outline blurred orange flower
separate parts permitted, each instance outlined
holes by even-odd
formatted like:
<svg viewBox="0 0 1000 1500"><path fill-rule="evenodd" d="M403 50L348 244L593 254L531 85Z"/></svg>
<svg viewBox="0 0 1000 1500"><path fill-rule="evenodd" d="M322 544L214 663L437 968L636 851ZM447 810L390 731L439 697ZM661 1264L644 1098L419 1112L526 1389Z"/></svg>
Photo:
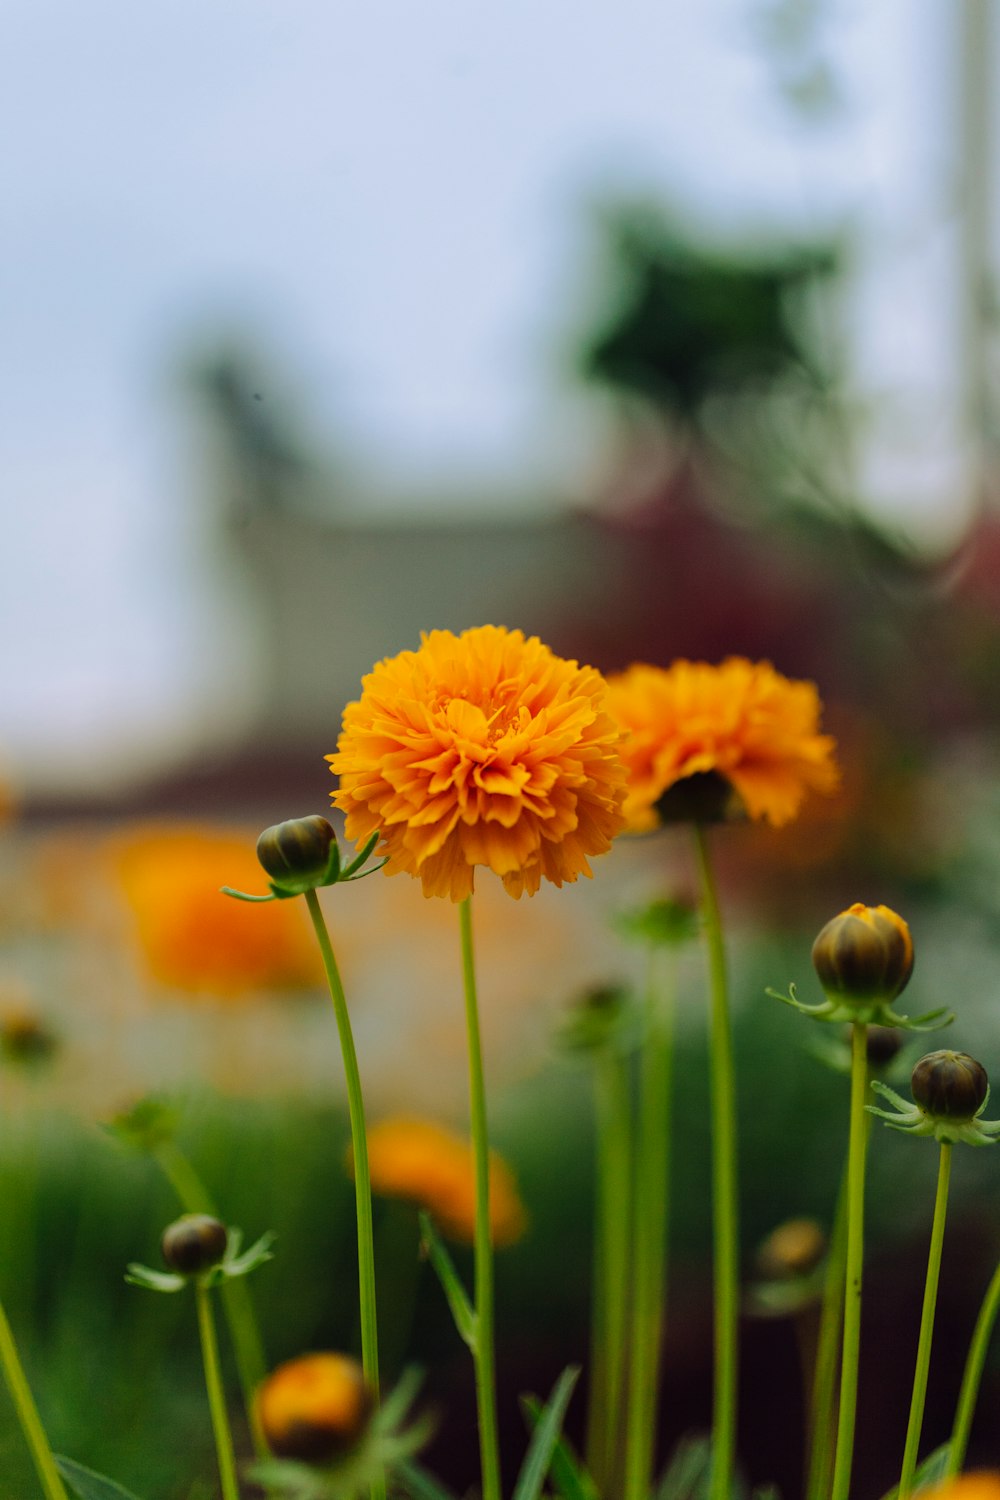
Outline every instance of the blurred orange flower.
<svg viewBox="0 0 1000 1500"><path fill-rule="evenodd" d="M921 1491L921 1500L1000 1500L1000 1473L993 1471L977 1471L961 1476L925 1491Z"/></svg>
<svg viewBox="0 0 1000 1500"><path fill-rule="evenodd" d="M261 872L254 851L253 837L194 825L151 825L140 827L112 839L112 858L132 917L140 950L152 975L162 983L192 993L204 992L230 1000L250 991L305 986L318 981L322 974L300 903L292 900L251 906L220 894L223 883L252 890L262 885Z"/></svg>
<svg viewBox="0 0 1000 1500"><path fill-rule="evenodd" d="M753 663L743 658L729 658L719 666L681 660L666 669L640 663L608 679L608 705L626 734L621 752L630 774L625 810L631 832L644 832L660 825L656 804L670 786L699 773L716 773L732 786L750 817L779 826L794 818L807 791L832 793L840 782L832 738L819 732L821 703L814 683L786 679L767 662Z"/></svg>
<svg viewBox="0 0 1000 1500"><path fill-rule="evenodd" d="M346 707L337 753L327 757L341 784L332 799L345 812L347 838L359 843L379 831L388 874L404 871L422 879L424 894L462 900L473 891L475 866L485 866L499 874L512 897L536 893L543 876L558 886L591 873L587 857L606 852L623 825L624 770L618 754L619 730L607 711L605 682L597 671L557 657L538 638L490 625L454 634L439 629L424 635L420 648L380 662L363 680L361 699Z"/></svg>
<svg viewBox="0 0 1000 1500"><path fill-rule="evenodd" d="M397 1116L378 1123L368 1131L369 1165L373 1192L381 1195L403 1199L427 1210L443 1233L459 1243L473 1244L475 1221L475 1176L472 1144L432 1121ZM495 1246L508 1246L521 1238L527 1228L527 1216L511 1170L495 1152L490 1155L490 1207L491 1239ZM348 1166L353 1171L353 1156L349 1153Z"/></svg>
<svg viewBox="0 0 1000 1500"><path fill-rule="evenodd" d="M374 1409L374 1398L357 1361L339 1353L314 1353L288 1361L273 1371L257 1389L255 1403L260 1425L271 1451L280 1457L293 1458L313 1463L326 1463L349 1452L362 1437Z"/></svg>

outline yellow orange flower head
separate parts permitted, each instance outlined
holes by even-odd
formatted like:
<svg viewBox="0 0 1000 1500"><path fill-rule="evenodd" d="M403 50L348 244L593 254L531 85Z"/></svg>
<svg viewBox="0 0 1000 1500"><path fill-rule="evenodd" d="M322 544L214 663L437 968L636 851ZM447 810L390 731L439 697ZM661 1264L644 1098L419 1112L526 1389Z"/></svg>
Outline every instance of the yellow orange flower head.
<svg viewBox="0 0 1000 1500"><path fill-rule="evenodd" d="M357 1361L339 1353L316 1353L290 1360L273 1371L257 1390L255 1404L260 1425L271 1451L281 1457L315 1463L326 1463L343 1456L356 1446L366 1430L374 1410L374 1398Z"/></svg>
<svg viewBox="0 0 1000 1500"><path fill-rule="evenodd" d="M139 949L153 978L184 993L233 1000L251 991L309 986L321 977L306 918L295 901L250 907L220 894L220 886L231 882L251 887L259 881L259 869L251 841L230 831L197 825L163 823L135 827L112 840L111 857L134 922Z"/></svg>
<svg viewBox="0 0 1000 1500"><path fill-rule="evenodd" d="M979 1471L966 1474L921 1492L921 1500L1000 1500L1000 1473L993 1471Z"/></svg>
<svg viewBox="0 0 1000 1500"><path fill-rule="evenodd" d="M411 1202L428 1211L444 1235L463 1244L473 1244L475 1223L475 1174L472 1144L432 1121L402 1117L383 1120L368 1131L369 1165L373 1192ZM515 1243L525 1232L528 1218L511 1170L495 1152L490 1155L490 1219L492 1244L501 1247Z"/></svg>
<svg viewBox="0 0 1000 1500"><path fill-rule="evenodd" d="M626 735L622 751L630 777L625 812L631 832L646 832L658 827L662 819L658 804L667 791L686 778L712 773L732 788L749 817L779 826L793 820L807 791L831 793L839 783L834 739L819 732L821 703L814 683L786 679L768 663L731 657L719 665L679 660L667 669L639 663L608 679L608 704Z"/></svg>
<svg viewBox="0 0 1000 1500"><path fill-rule="evenodd" d="M347 705L336 754L327 757L340 782L332 800L346 815L347 838L359 843L378 831L387 874L406 872L422 879L424 894L462 900L472 892L476 865L493 869L513 897L536 893L543 877L559 886L591 873L588 857L606 852L622 827L625 772L618 752L620 731L605 707L606 685L597 670L555 656L539 639L492 625L457 634L439 629L423 635L421 647L382 661L363 680L361 700Z"/></svg>

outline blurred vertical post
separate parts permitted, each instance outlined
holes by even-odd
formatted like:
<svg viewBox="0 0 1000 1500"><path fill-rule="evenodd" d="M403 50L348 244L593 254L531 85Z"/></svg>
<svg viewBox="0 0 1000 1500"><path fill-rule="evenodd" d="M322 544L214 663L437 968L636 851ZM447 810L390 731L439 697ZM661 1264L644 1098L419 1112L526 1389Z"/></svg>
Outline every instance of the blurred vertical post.
<svg viewBox="0 0 1000 1500"><path fill-rule="evenodd" d="M972 481L978 501L983 502L988 491L997 436L994 426L990 354L996 317L996 298L992 248L993 175L993 116L991 89L994 28L991 8L995 0L961 0L954 10L958 30L957 133L962 291L961 364L963 422L972 452Z"/></svg>

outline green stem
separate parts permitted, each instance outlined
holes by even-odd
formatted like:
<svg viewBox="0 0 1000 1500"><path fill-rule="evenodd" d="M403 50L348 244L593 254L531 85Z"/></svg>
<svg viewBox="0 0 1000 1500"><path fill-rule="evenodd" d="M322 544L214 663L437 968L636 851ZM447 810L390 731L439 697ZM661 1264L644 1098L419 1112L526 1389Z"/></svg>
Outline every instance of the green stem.
<svg viewBox="0 0 1000 1500"><path fill-rule="evenodd" d="M257 1458L267 1458L269 1452L258 1418L254 1397L256 1389L266 1376L266 1360L252 1298L245 1279L235 1278L224 1281L219 1288L225 1317L234 1353L246 1415ZM171 1140L155 1146L152 1153L186 1212L205 1213L216 1218L220 1216L210 1194L192 1165Z"/></svg>
<svg viewBox="0 0 1000 1500"><path fill-rule="evenodd" d="M342 1054L347 1090L354 1165L361 1323L362 1361L365 1378L377 1397L379 1390L379 1374L371 1190L366 1128L361 1080L346 997L327 928L315 890L308 890L305 898L321 953L335 1014ZM386 1490L384 1473L380 1473L371 1483L372 1500L385 1500Z"/></svg>
<svg viewBox="0 0 1000 1500"><path fill-rule="evenodd" d="M835 1392L844 1299L847 1211L848 1163L845 1159L838 1195L823 1284L822 1301L811 1397L808 1428L806 1500L822 1500L829 1490L836 1423Z"/></svg>
<svg viewBox="0 0 1000 1500"><path fill-rule="evenodd" d="M632 1238L633 1251L631 1327L627 1423L625 1500L643 1500L648 1495L653 1457L664 1299L668 1205L669 1133L673 1045L673 996L660 988L655 971L656 949L651 947L646 1001L647 1023L641 1061Z"/></svg>
<svg viewBox="0 0 1000 1500"><path fill-rule="evenodd" d="M459 908L463 978L468 1044L470 1119L475 1164L476 1202L474 1257L475 1269L475 1299L477 1335L474 1350L482 1477L482 1500L501 1500L501 1479L496 1410L494 1326L493 1264L489 1204L489 1151L484 1074L477 997L470 897L465 897Z"/></svg>
<svg viewBox="0 0 1000 1500"><path fill-rule="evenodd" d="M4 1309L0 1303L0 1363L26 1442L31 1454L46 1500L67 1500L67 1493L58 1471L18 1353L16 1343Z"/></svg>
<svg viewBox="0 0 1000 1500"><path fill-rule="evenodd" d="M239 1490L236 1475L234 1450L220 1374L218 1347L208 1288L199 1279L195 1284L198 1322L207 1390L218 1461L223 1500L239 1500Z"/></svg>
<svg viewBox="0 0 1000 1500"><path fill-rule="evenodd" d="M867 1025L855 1021L852 1031L852 1062L848 1172L847 1244L840 1395L836 1450L831 1500L848 1500L853 1459L860 1339L864 1229L864 1187L867 1138L865 1103L867 1084Z"/></svg>
<svg viewBox="0 0 1000 1500"><path fill-rule="evenodd" d="M632 1135L629 1062L616 1046L604 1048L595 1060L597 1174L591 1378L588 1417L588 1467L603 1494L615 1490L620 1459L622 1399L623 1390L630 1220L630 1171Z"/></svg>
<svg viewBox="0 0 1000 1500"><path fill-rule="evenodd" d="M957 1476L964 1464L987 1351L1000 1306L1000 1264L998 1264L981 1305L967 1357L951 1440L948 1464L945 1478L951 1479Z"/></svg>
<svg viewBox="0 0 1000 1500"><path fill-rule="evenodd" d="M926 1395L949 1187L952 1148L950 1143L941 1142L938 1178L914 1379L898 1496L898 1500L909 1500L916 1470Z"/></svg>
<svg viewBox="0 0 1000 1500"><path fill-rule="evenodd" d="M702 910L709 965L711 1007L710 1032L713 1204L713 1241L715 1292L714 1352L715 1356L711 1479L708 1500L731 1500L735 1462L738 1349L738 1207L734 1061L724 942L718 898L704 828L695 823L694 832L700 882Z"/></svg>

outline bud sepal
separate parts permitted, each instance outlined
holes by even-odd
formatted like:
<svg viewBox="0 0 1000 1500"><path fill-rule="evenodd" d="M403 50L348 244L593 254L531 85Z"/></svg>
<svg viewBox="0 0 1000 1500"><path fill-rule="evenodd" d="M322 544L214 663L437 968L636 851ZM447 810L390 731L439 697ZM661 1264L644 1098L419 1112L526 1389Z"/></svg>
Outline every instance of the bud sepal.
<svg viewBox="0 0 1000 1500"><path fill-rule="evenodd" d="M185 1274L178 1271L161 1271L136 1262L128 1264L124 1278L127 1283L162 1293L178 1293L193 1282L206 1287L212 1287L224 1281L245 1276L273 1257L272 1246L276 1237L272 1231L267 1232L241 1255L242 1231L231 1227L227 1233L226 1247L222 1258L203 1270Z"/></svg>
<svg viewBox="0 0 1000 1500"><path fill-rule="evenodd" d="M347 864L342 864L338 840L331 824L324 818L314 816L284 822L264 830L257 841L257 854L269 878L269 895L249 894L226 886L221 888L223 894L245 902L258 903L289 899L315 889L360 879L379 870L386 863L385 859L366 865L380 838L378 831L372 835Z"/></svg>
<svg viewBox="0 0 1000 1500"><path fill-rule="evenodd" d="M933 1032L952 1024L955 1018L954 1012L945 1007L937 1008L913 1019L894 1011L888 1002L874 1001L861 1005L828 998L821 1003L811 1004L799 1000L795 984L790 982L787 994L768 987L765 993L813 1019L838 1024L854 1024L877 1025L915 1032Z"/></svg>
<svg viewBox="0 0 1000 1500"><path fill-rule="evenodd" d="M994 1144L1000 1135L1000 1121L984 1121L981 1117L989 1102L990 1090L985 1068L967 1054L943 1049L927 1055L916 1063L911 1076L913 1100L910 1104L893 1090L879 1081L873 1081L872 1088L894 1108L890 1111L871 1104L865 1107L892 1128L915 1135L932 1137L944 1146L958 1143L979 1146Z"/></svg>

